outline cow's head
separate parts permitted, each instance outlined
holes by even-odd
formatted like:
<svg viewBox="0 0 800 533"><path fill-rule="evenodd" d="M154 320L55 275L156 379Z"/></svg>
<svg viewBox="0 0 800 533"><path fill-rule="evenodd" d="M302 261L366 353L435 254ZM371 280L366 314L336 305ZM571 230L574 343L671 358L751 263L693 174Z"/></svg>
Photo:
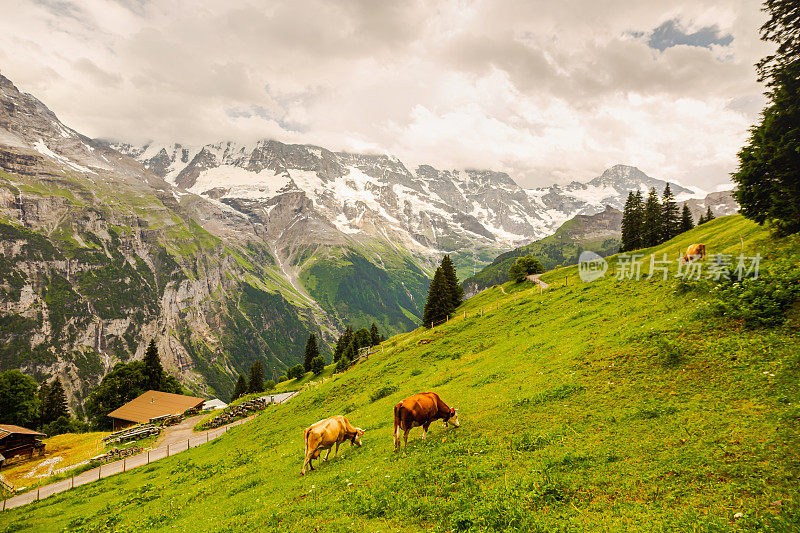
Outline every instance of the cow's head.
<svg viewBox="0 0 800 533"><path fill-rule="evenodd" d="M351 445L355 445L360 446L362 445L361 437L365 432L366 431L360 428L355 428L355 431L351 439Z"/></svg>
<svg viewBox="0 0 800 533"><path fill-rule="evenodd" d="M458 419L458 409L450 408L449 416L444 422L445 427L452 423L454 427L459 427L460 423Z"/></svg>

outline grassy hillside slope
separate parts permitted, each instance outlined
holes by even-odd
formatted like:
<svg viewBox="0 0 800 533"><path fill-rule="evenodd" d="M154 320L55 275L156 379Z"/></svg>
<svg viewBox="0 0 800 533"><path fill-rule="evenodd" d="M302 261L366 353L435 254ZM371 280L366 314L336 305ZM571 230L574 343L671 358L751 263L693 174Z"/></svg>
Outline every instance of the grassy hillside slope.
<svg viewBox="0 0 800 533"><path fill-rule="evenodd" d="M342 374L308 386L291 402L268 409L254 421L234 429L209 445L0 515L0 531L68 530L79 531L206 531L271 530L382 531L453 530L540 531L592 529L663 530L795 529L799 526L798 479L800 472L800 342L797 307L786 325L771 330L749 330L703 311L710 297L694 290L681 295L674 280L619 281L610 276L590 284L579 282L575 266L546 274L553 288L541 295L528 284L489 289L465 303L458 312L468 314L432 331L421 329L389 339L384 352ZM799 244L796 237L777 242L755 225L737 216L716 220L658 248L673 254L690 242L706 242L710 253L739 251L771 257ZM392 451L392 406L403 397L431 389L460 410L461 429L443 429L437 421L424 442L415 428L407 450ZM342 447L339 458L300 478L303 426L340 412L366 431L362 448Z"/></svg>

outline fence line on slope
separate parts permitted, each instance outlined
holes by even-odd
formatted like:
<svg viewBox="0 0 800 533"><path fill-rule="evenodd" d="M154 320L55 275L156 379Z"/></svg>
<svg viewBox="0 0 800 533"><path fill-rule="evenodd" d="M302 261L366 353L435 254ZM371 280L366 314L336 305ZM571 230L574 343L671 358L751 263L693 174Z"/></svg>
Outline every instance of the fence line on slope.
<svg viewBox="0 0 800 533"><path fill-rule="evenodd" d="M197 436L188 438L184 441L177 442L146 451L134 456L127 457L122 460L99 465L98 467L60 481L32 489L28 492L4 499L0 509L3 511L31 503L61 492L117 474L126 472L130 469L143 466L205 444L225 434L229 428L237 426L249 421L257 415L253 415L244 419L239 420L225 426L207 431Z"/></svg>
<svg viewBox="0 0 800 533"><path fill-rule="evenodd" d="M480 311L475 311L472 315L465 310L461 313L456 313L449 315L444 319L439 321L431 322L429 329L433 329L444 324L446 324L453 320L461 319L465 320L470 317L483 317L485 310L499 309L501 302L504 304L512 299L510 298L502 300L499 297L494 303L480 308ZM540 280L537 276L529 276L528 279L536 284L539 290L539 294L542 294L544 289L548 289L550 285ZM513 294L513 301L517 301L517 294L524 292L529 292L527 291L515 291ZM511 296L500 284L499 288L504 295ZM529 289L529 291L535 291L536 287Z"/></svg>

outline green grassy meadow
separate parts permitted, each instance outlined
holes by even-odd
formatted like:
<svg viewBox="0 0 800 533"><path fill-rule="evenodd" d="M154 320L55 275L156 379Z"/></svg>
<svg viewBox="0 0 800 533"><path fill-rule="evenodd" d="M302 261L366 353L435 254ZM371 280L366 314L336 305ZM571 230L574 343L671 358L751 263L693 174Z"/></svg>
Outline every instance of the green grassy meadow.
<svg viewBox="0 0 800 533"><path fill-rule="evenodd" d="M797 530L800 526L798 491L800 470L800 309L795 307L785 325L772 329L752 329L707 313L709 296L699 291L679 292L675 279L616 280L611 269L603 279L587 284L578 279L576 266L543 275L552 288L542 294L529 283L491 288L466 302L457 312L463 316L433 330L420 329L386 340L384 350L342 374L308 385L290 402L267 409L258 418L195 450L1 514L0 531L404 531L578 531L582 530L659 531ZM709 253L762 254L763 263L798 246L796 237L775 241L765 230L737 215L716 220L649 251L667 252L673 258L693 242L705 242ZM392 451L393 404L414 393L430 389L459 410L461 429L445 429L436 421L424 442L414 428L407 449ZM354 425L367 429L361 449L343 445L338 459L316 465L317 469L301 477L303 427L333 414L345 414Z"/></svg>

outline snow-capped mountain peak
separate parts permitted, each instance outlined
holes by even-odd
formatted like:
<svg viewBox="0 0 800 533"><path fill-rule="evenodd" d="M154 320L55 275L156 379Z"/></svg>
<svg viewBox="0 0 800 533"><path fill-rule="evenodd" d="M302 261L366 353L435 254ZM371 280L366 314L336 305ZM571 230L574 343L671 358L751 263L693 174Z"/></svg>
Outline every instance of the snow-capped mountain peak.
<svg viewBox="0 0 800 533"><path fill-rule="evenodd" d="M529 242L550 234L566 220L576 215L601 213L607 205L622 210L628 191L639 189L646 191L654 186L661 193L667 182L649 176L635 167L617 164L586 183L575 181L567 185L524 190L506 173L483 170L441 170L424 164L411 171L398 159L392 156L334 152L318 146L285 144L272 140L262 140L248 145L227 141L201 146L147 144L140 148L117 143L113 147L139 160L150 170L176 186L227 205L239 205L242 201L275 204L280 195L303 193L319 217L346 235L379 233L410 243L419 250L436 251L481 246L501 249ZM696 195L693 191L672 182L671 187L676 196Z"/></svg>

